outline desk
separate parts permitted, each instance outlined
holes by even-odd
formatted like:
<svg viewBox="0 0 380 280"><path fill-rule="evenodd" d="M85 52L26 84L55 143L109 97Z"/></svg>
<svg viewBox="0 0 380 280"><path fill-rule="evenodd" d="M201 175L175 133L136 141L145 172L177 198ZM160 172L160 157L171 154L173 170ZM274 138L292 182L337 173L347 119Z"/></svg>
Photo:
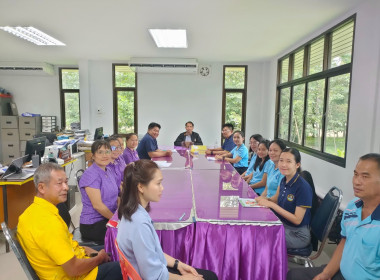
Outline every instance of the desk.
<svg viewBox="0 0 380 280"><path fill-rule="evenodd" d="M281 223L271 210L264 208L243 208L238 201L239 197L256 197L256 195L230 164L208 159L205 155L190 155L181 149L174 153L171 158L154 158L155 161L166 161L171 164L162 168L164 189L161 201L157 203L151 203L151 216L164 252L195 267L212 270L218 275L219 279L286 279L287 265L287 260L284 229ZM117 228L109 228L106 235L105 246L107 251L113 255L114 261L119 258L112 245L117 234ZM115 215L113 219L118 220Z"/></svg>
<svg viewBox="0 0 380 280"><path fill-rule="evenodd" d="M18 223L18 218L33 201L36 194L34 183L33 181L34 177L31 177L23 181L4 181L0 180L0 187L2 187L2 192L0 197L0 201L4 207L0 208L0 222L5 221L10 229L16 228ZM61 165L64 166L69 165L75 161L75 159ZM9 245L10 244L6 243L6 252L9 252Z"/></svg>

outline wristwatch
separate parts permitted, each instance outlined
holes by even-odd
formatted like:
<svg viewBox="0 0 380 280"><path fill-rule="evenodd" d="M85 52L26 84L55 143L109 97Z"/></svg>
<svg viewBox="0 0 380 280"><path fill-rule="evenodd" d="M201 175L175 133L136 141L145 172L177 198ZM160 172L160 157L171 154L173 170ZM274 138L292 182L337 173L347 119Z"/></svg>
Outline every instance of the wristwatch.
<svg viewBox="0 0 380 280"><path fill-rule="evenodd" d="M176 258L173 266L173 269L178 270L178 268L179 260L177 259Z"/></svg>

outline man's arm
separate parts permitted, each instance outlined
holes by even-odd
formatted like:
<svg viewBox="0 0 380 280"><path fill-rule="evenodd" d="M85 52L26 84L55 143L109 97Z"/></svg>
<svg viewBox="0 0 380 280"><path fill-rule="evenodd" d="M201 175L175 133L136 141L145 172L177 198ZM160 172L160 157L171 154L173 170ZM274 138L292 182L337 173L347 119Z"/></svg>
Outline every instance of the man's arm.
<svg viewBox="0 0 380 280"><path fill-rule="evenodd" d="M99 251L97 256L91 258L83 259L76 258L75 256L65 263L61 265L66 274L70 277L77 277L83 275L87 273L96 267L101 264L109 261L110 260L108 255L107 254L104 250Z"/></svg>
<svg viewBox="0 0 380 280"><path fill-rule="evenodd" d="M157 150L155 151L148 152L148 154L151 158L156 157L160 157L171 156L172 154L172 152L170 150L166 151Z"/></svg>
<svg viewBox="0 0 380 280"><path fill-rule="evenodd" d="M339 271L340 267L340 263L346 239L342 238L333 255L330 261L324 269L322 273L318 274L313 280L326 280L330 279Z"/></svg>

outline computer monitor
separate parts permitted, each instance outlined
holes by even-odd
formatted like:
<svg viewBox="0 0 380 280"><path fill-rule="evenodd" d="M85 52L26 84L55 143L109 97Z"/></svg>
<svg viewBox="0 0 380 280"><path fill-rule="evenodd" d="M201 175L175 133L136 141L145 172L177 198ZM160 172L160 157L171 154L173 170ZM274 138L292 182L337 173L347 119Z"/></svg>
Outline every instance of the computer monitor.
<svg viewBox="0 0 380 280"><path fill-rule="evenodd" d="M100 128L96 128L94 136L94 141L97 140L98 140L102 139L103 135L103 127L98 127Z"/></svg>
<svg viewBox="0 0 380 280"><path fill-rule="evenodd" d="M22 171L22 167L25 162L26 162L26 157L28 156L24 156L13 160L9 167L1 177L1 178L5 178L9 175L17 173L19 173Z"/></svg>
<svg viewBox="0 0 380 280"><path fill-rule="evenodd" d="M35 135L33 138L37 138L44 137L45 135L46 139L45 146L49 146L53 145L54 141L58 139L57 138L56 133L52 133L42 132L40 133Z"/></svg>
<svg viewBox="0 0 380 280"><path fill-rule="evenodd" d="M31 140L28 140L26 143L25 155L29 155L28 156L26 161L30 161L32 156L36 154L40 156L40 159L44 154L46 139L46 138L44 135L43 137L35 138Z"/></svg>

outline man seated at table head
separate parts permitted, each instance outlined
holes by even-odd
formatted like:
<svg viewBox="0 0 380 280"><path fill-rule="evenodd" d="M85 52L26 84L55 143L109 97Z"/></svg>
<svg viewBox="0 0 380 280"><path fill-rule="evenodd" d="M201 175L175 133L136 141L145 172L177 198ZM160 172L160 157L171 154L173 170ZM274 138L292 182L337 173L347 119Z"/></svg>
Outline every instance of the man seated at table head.
<svg viewBox="0 0 380 280"><path fill-rule="evenodd" d="M188 147L191 145L203 145L203 143L199 134L193 131L194 127L194 125L192 121L188 121L187 123L186 121L185 127L186 131L180 134L179 135L175 141L174 144L176 146L184 146Z"/></svg>
<svg viewBox="0 0 380 280"><path fill-rule="evenodd" d="M161 128L160 124L153 122L149 124L147 133L145 135L141 140L136 150L137 150L140 159L149 159L149 160L153 157L160 157L171 156L172 154L171 150L165 151L158 149L158 146L156 138L160 135L159 134Z"/></svg>
<svg viewBox="0 0 380 280"><path fill-rule="evenodd" d="M210 149L206 150L206 154L212 154L210 155L219 154L226 152L226 151L231 152L236 145L233 141L233 133L234 127L232 124L228 123L222 125L222 134L225 140L222 146L222 147Z"/></svg>
<svg viewBox="0 0 380 280"><path fill-rule="evenodd" d="M360 158L355 168L353 178L353 189L355 197L348 205L342 216L341 229L341 234L342 238L333 255L330 261L326 266L310 268L300 268L289 270L287 279L312 279L316 280L335 279L357 280L362 279L370 280L380 279L380 154L372 153L364 155Z"/></svg>
<svg viewBox="0 0 380 280"><path fill-rule="evenodd" d="M118 262L109 262L110 258L104 250L97 251L88 247L82 247L74 240L72 235L69 231L67 225L60 216L56 205L66 201L69 188L68 181L63 167L55 163L47 163L39 166L34 175L34 181L36 189L36 195L33 202L24 212L19 218L17 233L18 238L22 246L31 265L40 279L77 279L84 279L88 280L93 279L122 279L121 269Z"/></svg>

